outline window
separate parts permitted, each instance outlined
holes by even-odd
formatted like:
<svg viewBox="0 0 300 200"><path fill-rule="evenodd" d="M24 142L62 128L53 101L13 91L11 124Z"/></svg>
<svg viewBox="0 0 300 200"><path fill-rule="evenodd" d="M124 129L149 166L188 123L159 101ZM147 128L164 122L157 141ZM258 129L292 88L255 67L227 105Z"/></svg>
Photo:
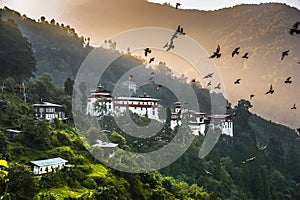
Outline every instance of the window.
<svg viewBox="0 0 300 200"><path fill-rule="evenodd" d="M152 115L155 115L155 110L153 108Z"/></svg>

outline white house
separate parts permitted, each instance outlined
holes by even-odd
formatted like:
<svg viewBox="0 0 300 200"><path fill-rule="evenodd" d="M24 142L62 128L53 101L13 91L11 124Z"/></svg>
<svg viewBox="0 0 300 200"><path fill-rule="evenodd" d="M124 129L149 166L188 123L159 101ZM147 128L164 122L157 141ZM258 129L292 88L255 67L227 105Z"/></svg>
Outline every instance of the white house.
<svg viewBox="0 0 300 200"><path fill-rule="evenodd" d="M34 115L36 119L41 119L52 120L56 118L61 120L65 119L65 115L63 111L63 106L61 105L55 104L48 102L40 102L42 103L32 105L34 109Z"/></svg>
<svg viewBox="0 0 300 200"><path fill-rule="evenodd" d="M43 160L32 161L26 164L30 166L35 176L36 175L40 175L49 173L64 169L66 166L66 164L68 161L59 157L55 158Z"/></svg>
<svg viewBox="0 0 300 200"><path fill-rule="evenodd" d="M102 157L103 156L109 155L107 156L112 157L114 156L114 153L118 146L118 145L119 144L106 142L99 140L95 141L98 142L90 147L93 147L91 148L100 147L103 151Z"/></svg>
<svg viewBox="0 0 300 200"><path fill-rule="evenodd" d="M187 122L189 127L194 135L205 135L205 131L207 126L208 126L213 129L218 128L222 131L222 134L228 135L232 137L233 135L233 123L230 115L208 115L205 113L197 112L193 110L189 110L188 107L188 103L184 102L175 102L175 112L172 112L171 116L171 120L170 124L172 129L174 130L176 126L180 126L182 125L182 121L181 121L183 114L187 114L186 115L188 122Z"/></svg>
<svg viewBox="0 0 300 200"><path fill-rule="evenodd" d="M145 94L143 96L137 97L116 97L113 99L113 103L114 109L119 111L121 113L125 112L127 109L134 113L135 113L141 116L146 116L151 119L154 119L159 121L158 110L158 105L159 99L155 99Z"/></svg>
<svg viewBox="0 0 300 200"><path fill-rule="evenodd" d="M91 91L91 95L88 97L87 110L86 112L92 116L99 116L100 114L100 110L102 110L103 114L112 114L114 110L113 111L113 106L112 97L109 91L106 90L102 87L104 86L99 85L95 90ZM101 107L106 109L103 111L104 110L99 108L101 108Z"/></svg>
<svg viewBox="0 0 300 200"><path fill-rule="evenodd" d="M232 137L233 137L233 122L231 116L227 114L223 115L208 115L206 116L208 120L209 124L212 128L220 128L222 130L222 134L228 135Z"/></svg>
<svg viewBox="0 0 300 200"><path fill-rule="evenodd" d="M111 114L123 113L128 110L141 116L146 116L151 119L159 120L158 110L159 104L158 106L159 99L152 98L146 94L142 96L138 97L122 97L120 96L112 97L110 92L106 90L100 85L96 90L92 91L90 97L88 98L87 109L86 113L92 116L99 116L101 112L106 115Z"/></svg>

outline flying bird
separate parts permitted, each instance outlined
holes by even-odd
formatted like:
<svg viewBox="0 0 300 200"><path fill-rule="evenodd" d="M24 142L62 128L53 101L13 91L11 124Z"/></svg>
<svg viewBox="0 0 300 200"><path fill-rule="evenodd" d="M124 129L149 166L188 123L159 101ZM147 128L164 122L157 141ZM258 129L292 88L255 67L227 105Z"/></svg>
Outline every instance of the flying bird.
<svg viewBox="0 0 300 200"><path fill-rule="evenodd" d="M204 79L208 78L212 78L212 75L215 73L210 73L206 75L202 78Z"/></svg>
<svg viewBox="0 0 300 200"><path fill-rule="evenodd" d="M159 84L158 84L156 89L157 89L158 92L162 86Z"/></svg>
<svg viewBox="0 0 300 200"><path fill-rule="evenodd" d="M237 47L237 49L236 47L232 53L232 57L234 57L234 56L239 54L239 51L240 47Z"/></svg>
<svg viewBox="0 0 300 200"><path fill-rule="evenodd" d="M185 35L185 34L182 27L179 25L178 24L177 31L176 32L180 34Z"/></svg>
<svg viewBox="0 0 300 200"><path fill-rule="evenodd" d="M175 48L175 45L172 43L174 42L170 43L167 49L165 50L168 51Z"/></svg>
<svg viewBox="0 0 300 200"><path fill-rule="evenodd" d="M181 3L176 3L176 8L177 10L180 5L181 7Z"/></svg>
<svg viewBox="0 0 300 200"><path fill-rule="evenodd" d="M292 108L291 106L291 110L293 110L297 109L296 106L296 104L294 104Z"/></svg>
<svg viewBox="0 0 300 200"><path fill-rule="evenodd" d="M234 83L235 84L240 84L241 79L237 79Z"/></svg>
<svg viewBox="0 0 300 200"><path fill-rule="evenodd" d="M146 48L145 50L144 48L145 54L146 58L149 52L150 55L151 52L150 48Z"/></svg>
<svg viewBox="0 0 300 200"><path fill-rule="evenodd" d="M216 58L214 57L218 58L221 57L220 48L220 47L218 44L216 51L212 53L214 54L209 57L211 58Z"/></svg>
<svg viewBox="0 0 300 200"><path fill-rule="evenodd" d="M211 86L211 82L210 80L207 84L207 87Z"/></svg>
<svg viewBox="0 0 300 200"><path fill-rule="evenodd" d="M163 47L163 48L167 48L169 45L168 41Z"/></svg>
<svg viewBox="0 0 300 200"><path fill-rule="evenodd" d="M266 150L267 149L267 145L260 147L259 150Z"/></svg>
<svg viewBox="0 0 300 200"><path fill-rule="evenodd" d="M269 91L268 91L264 94L273 94L274 92L274 90L271 83Z"/></svg>
<svg viewBox="0 0 300 200"><path fill-rule="evenodd" d="M294 33L299 34L300 33L300 29L298 29L298 27L300 23L300 22L296 22L290 30L289 33L292 35L294 35Z"/></svg>
<svg viewBox="0 0 300 200"><path fill-rule="evenodd" d="M248 52L246 53L242 56L242 58L246 59L250 58L248 56L249 53Z"/></svg>
<svg viewBox="0 0 300 200"><path fill-rule="evenodd" d="M252 98L256 96L253 94L250 95L250 100L254 99Z"/></svg>
<svg viewBox="0 0 300 200"><path fill-rule="evenodd" d="M213 176L214 175L210 172L206 170L204 170L206 174Z"/></svg>
<svg viewBox="0 0 300 200"><path fill-rule="evenodd" d="M288 77L284 82L284 83L289 84L291 84L292 83L291 78L292 77Z"/></svg>
<svg viewBox="0 0 300 200"><path fill-rule="evenodd" d="M287 55L288 57L289 50L282 52L281 59L282 61Z"/></svg>
<svg viewBox="0 0 300 200"><path fill-rule="evenodd" d="M155 58L156 57L152 57L151 59L150 57L149 64L152 62L154 62Z"/></svg>
<svg viewBox="0 0 300 200"><path fill-rule="evenodd" d="M246 164L248 162L252 161L256 159L256 156L252 156L254 157L249 158L244 161L242 161L242 164Z"/></svg>
<svg viewBox="0 0 300 200"><path fill-rule="evenodd" d="M215 87L213 88L215 89L221 89L221 83L220 83Z"/></svg>

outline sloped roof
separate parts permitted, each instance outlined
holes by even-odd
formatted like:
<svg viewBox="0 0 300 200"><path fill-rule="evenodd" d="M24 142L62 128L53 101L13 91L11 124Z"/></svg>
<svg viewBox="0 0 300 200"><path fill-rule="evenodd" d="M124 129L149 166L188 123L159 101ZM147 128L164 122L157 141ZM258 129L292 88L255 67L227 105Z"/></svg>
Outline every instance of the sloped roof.
<svg viewBox="0 0 300 200"><path fill-rule="evenodd" d="M39 166L40 167L53 165L60 164L68 162L68 160L63 159L59 157L55 158L42 160L32 161L30 161L30 163L36 166Z"/></svg>
<svg viewBox="0 0 300 200"><path fill-rule="evenodd" d="M61 105L48 102L42 102L39 104L33 104L34 107L64 107Z"/></svg>

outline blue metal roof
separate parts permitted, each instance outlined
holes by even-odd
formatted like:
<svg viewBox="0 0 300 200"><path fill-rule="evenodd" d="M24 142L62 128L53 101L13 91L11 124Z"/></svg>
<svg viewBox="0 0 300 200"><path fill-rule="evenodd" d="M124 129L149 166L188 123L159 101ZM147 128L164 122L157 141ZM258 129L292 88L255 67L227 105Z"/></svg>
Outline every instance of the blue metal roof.
<svg viewBox="0 0 300 200"><path fill-rule="evenodd" d="M42 160L33 161L29 162L32 163L32 164L40 167L44 166L48 166L53 165L60 164L68 162L68 161L59 157L50 159Z"/></svg>

